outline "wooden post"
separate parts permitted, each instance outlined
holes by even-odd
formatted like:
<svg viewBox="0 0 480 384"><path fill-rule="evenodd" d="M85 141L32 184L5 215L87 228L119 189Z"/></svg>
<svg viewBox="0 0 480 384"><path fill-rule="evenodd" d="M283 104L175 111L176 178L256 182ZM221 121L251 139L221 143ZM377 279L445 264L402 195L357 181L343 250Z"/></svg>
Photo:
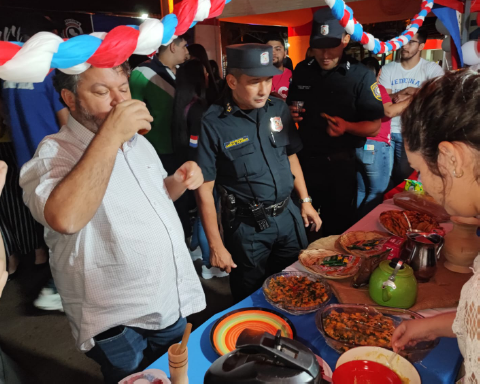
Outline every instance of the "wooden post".
<svg viewBox="0 0 480 384"><path fill-rule="evenodd" d="M169 0L160 0L161 10L162 18L169 14L170 13L169 4Z"/></svg>
<svg viewBox="0 0 480 384"><path fill-rule="evenodd" d="M465 3L465 7L464 12L462 16L461 35L461 43L462 45L469 41L470 20L471 10L471 0L466 0Z"/></svg>

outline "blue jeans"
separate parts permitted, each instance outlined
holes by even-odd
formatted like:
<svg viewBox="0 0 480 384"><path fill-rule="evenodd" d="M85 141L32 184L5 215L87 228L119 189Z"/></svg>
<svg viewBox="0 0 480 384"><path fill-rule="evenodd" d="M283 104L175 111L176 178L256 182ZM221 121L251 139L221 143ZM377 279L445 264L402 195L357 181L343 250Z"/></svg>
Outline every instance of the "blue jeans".
<svg viewBox="0 0 480 384"><path fill-rule="evenodd" d="M192 239L190 247L194 251L199 245L202 253L202 262L207 268L211 268L210 259L210 250L209 245L200 217L200 213L198 213L193 226L193 230ZM213 190L214 201L215 207L218 212L219 206L219 196L215 187Z"/></svg>
<svg viewBox="0 0 480 384"><path fill-rule="evenodd" d="M406 153L405 149L402 135L399 133L391 133L392 146L394 151L394 161L392 173L390 182L389 189L395 188L413 173L413 169L410 167Z"/></svg>
<svg viewBox="0 0 480 384"><path fill-rule="evenodd" d="M209 268L211 267L210 260L210 250L208 242L201 220L199 216L197 216L194 223L193 227L193 231L191 244L191 248L196 249L199 245L202 253L202 264Z"/></svg>
<svg viewBox="0 0 480 384"><path fill-rule="evenodd" d="M358 190L357 197L357 214L359 219L363 217L383 201L383 197L388 188L392 171L394 156L394 152L392 147L386 143L372 140L367 140L366 145L375 148L367 150L363 147L356 150L359 165L357 173Z"/></svg>
<svg viewBox="0 0 480 384"><path fill-rule="evenodd" d="M122 379L131 374L142 370L152 363L167 351L171 345L180 341L186 326L186 319L180 318L176 323L162 330L147 330L139 328L129 327L125 327L121 333L112 337L99 341L95 341L95 346L85 354L100 365L104 378L105 384L116 384Z"/></svg>

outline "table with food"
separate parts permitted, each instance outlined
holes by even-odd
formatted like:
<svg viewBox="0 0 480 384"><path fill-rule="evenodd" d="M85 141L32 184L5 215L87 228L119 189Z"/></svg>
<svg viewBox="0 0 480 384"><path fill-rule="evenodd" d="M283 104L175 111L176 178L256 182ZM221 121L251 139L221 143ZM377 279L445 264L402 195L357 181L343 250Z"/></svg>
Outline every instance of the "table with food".
<svg viewBox="0 0 480 384"><path fill-rule="evenodd" d="M448 215L432 202L407 191L380 205L342 235L323 238L314 242L299 255L299 260L282 272L268 277L261 288L249 297L230 308L214 316L193 332L190 337L188 357L188 377L190 383L225 383L259 382L272 383L282 377L282 383L350 383L353 376L365 379L357 382L382 383L455 383L462 362L462 358L456 339L443 338L421 342L395 353L392 349L391 336L402 322L455 310L462 286L471 276L467 268L474 260L448 253L449 243L457 241ZM168 356L164 355L148 368L169 370Z"/></svg>

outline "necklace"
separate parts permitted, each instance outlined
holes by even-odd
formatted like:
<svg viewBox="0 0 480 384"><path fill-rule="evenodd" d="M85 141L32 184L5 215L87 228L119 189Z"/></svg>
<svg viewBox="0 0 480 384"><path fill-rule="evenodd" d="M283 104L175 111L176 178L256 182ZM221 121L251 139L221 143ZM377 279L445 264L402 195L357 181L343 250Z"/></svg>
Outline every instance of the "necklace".
<svg viewBox="0 0 480 384"><path fill-rule="evenodd" d="M278 92L278 85L281 84L283 77L285 73L285 69L284 69L278 80L273 85L273 90L274 92Z"/></svg>

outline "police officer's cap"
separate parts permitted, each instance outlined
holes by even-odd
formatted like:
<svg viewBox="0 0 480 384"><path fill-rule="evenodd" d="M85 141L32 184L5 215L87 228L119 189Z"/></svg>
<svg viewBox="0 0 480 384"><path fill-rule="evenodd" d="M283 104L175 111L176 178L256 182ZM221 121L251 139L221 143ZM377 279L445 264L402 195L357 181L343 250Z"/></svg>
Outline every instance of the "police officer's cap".
<svg viewBox="0 0 480 384"><path fill-rule="evenodd" d="M321 49L338 47L341 44L341 40L345 31L336 18L334 17L330 8L326 7L320 9L315 12L313 19L312 31L310 39L310 47Z"/></svg>
<svg viewBox="0 0 480 384"><path fill-rule="evenodd" d="M245 44L231 45L226 47L227 53L227 63L228 69L235 69L240 70L244 75L255 77L266 77L273 76L283 73L273 65L273 47L265 44L251 44Z"/></svg>

